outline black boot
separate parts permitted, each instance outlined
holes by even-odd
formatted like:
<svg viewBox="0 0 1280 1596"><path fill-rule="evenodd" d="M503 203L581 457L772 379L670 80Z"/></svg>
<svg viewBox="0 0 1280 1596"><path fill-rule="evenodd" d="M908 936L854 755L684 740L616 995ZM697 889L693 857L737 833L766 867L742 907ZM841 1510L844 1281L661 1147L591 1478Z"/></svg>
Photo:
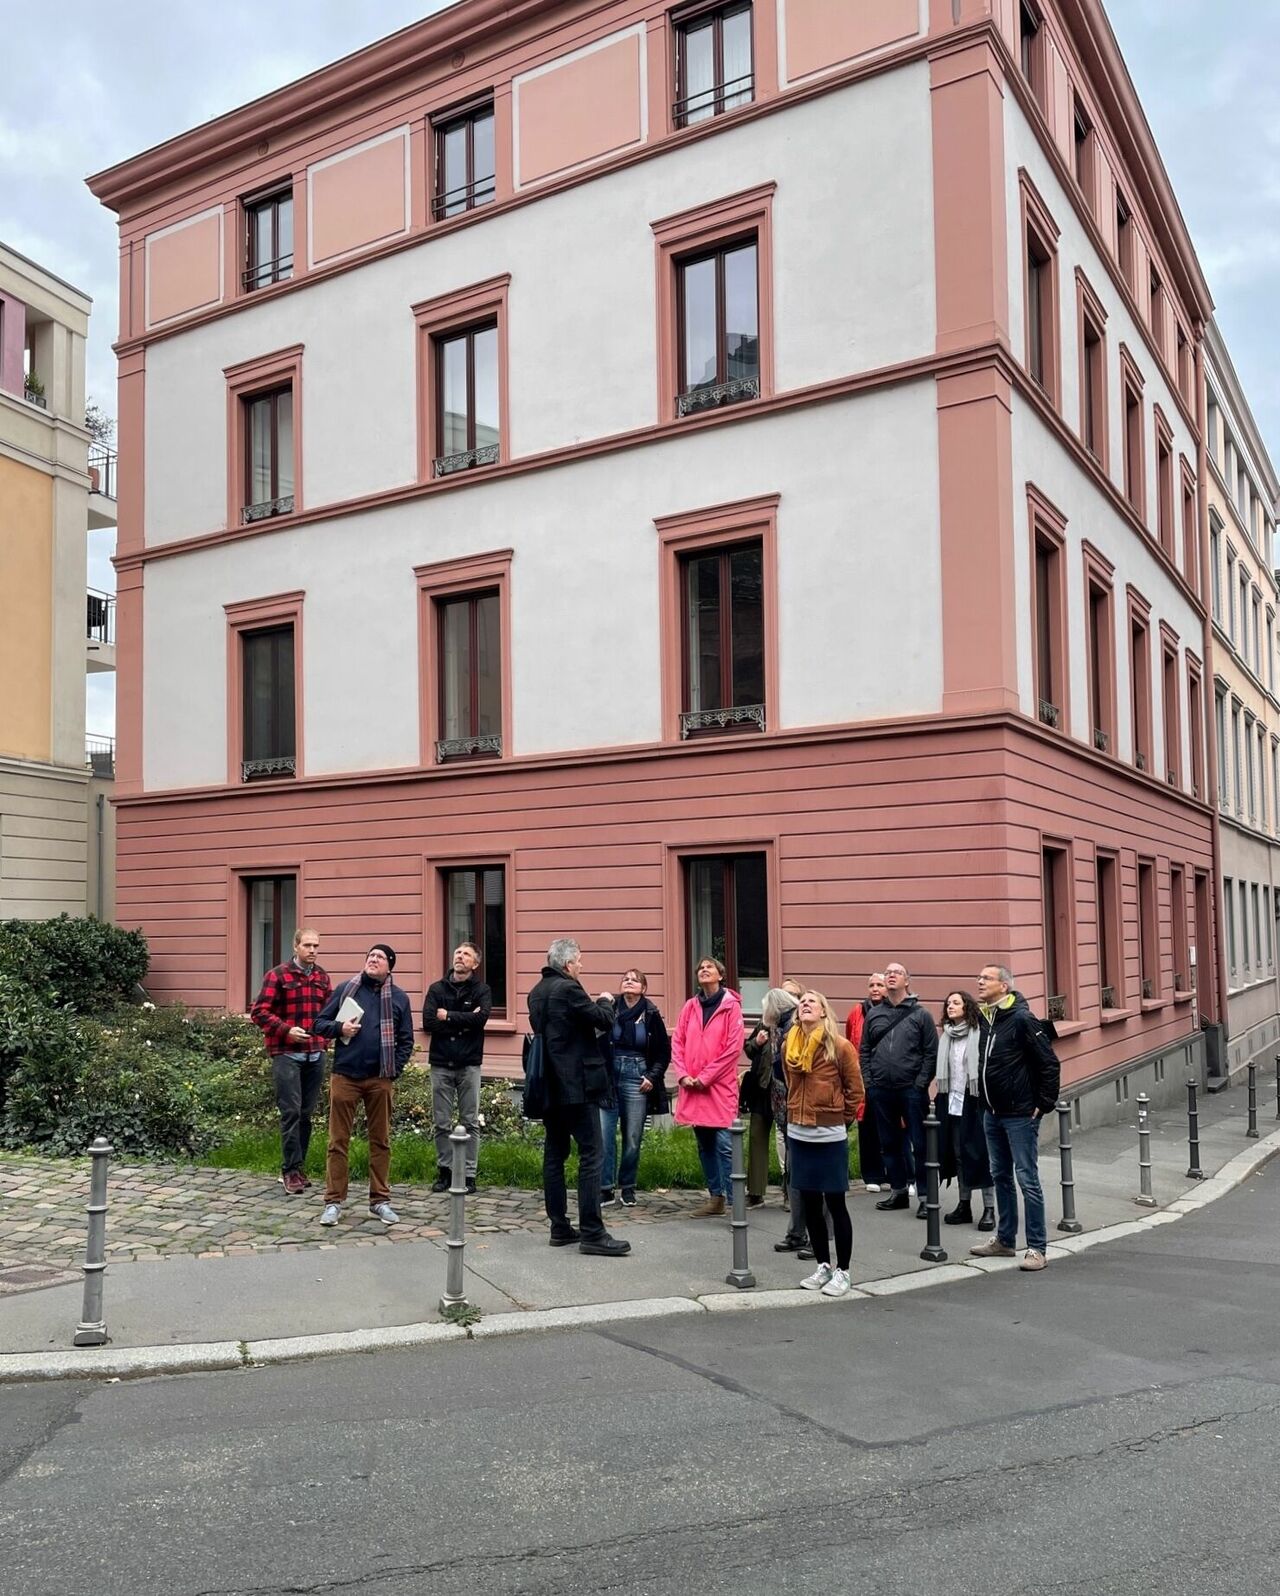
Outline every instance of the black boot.
<svg viewBox="0 0 1280 1596"><path fill-rule="evenodd" d="M973 1224L973 1215L970 1199L961 1199L953 1211L944 1216L944 1223L949 1225L968 1224Z"/></svg>
<svg viewBox="0 0 1280 1596"><path fill-rule="evenodd" d="M996 1227L996 1218L994 1209L989 1206L984 1206L981 1217L977 1228L981 1231L993 1231Z"/></svg>
<svg viewBox="0 0 1280 1596"><path fill-rule="evenodd" d="M874 1205L878 1211L888 1211L906 1209L910 1206L910 1200L906 1191L892 1193L889 1197L880 1200Z"/></svg>

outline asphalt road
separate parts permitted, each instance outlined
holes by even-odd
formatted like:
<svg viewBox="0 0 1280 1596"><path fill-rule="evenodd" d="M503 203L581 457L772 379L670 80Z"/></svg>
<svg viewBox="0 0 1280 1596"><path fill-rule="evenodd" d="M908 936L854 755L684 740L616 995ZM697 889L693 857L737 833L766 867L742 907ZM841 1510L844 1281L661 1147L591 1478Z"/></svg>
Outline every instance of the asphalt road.
<svg viewBox="0 0 1280 1596"><path fill-rule="evenodd" d="M0 1388L0 1590L19 1596L271 1596L287 1592L398 1596L448 1592L652 1596L786 1591L971 1596L1254 1596L1280 1580L1280 1160L1203 1213L1027 1276L1006 1273L893 1299L642 1323L617 1331L543 1335L198 1377Z"/></svg>

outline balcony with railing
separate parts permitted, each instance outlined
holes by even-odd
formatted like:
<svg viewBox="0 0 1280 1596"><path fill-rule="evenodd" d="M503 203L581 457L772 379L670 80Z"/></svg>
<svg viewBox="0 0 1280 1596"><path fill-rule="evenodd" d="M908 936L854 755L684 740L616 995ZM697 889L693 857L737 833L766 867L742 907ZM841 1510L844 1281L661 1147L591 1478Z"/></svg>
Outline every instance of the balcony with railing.
<svg viewBox="0 0 1280 1596"><path fill-rule="evenodd" d="M88 455L88 470L90 481L88 524L91 530L115 526L117 522L117 451L104 443L92 443Z"/></svg>
<svg viewBox="0 0 1280 1596"><path fill-rule="evenodd" d="M93 777L100 779L114 779L114 757L115 741L114 737L87 733L85 741L86 745L86 766Z"/></svg>
<svg viewBox="0 0 1280 1596"><path fill-rule="evenodd" d="M115 594L89 588L86 597L86 667L89 674L116 670L115 646L116 638Z"/></svg>

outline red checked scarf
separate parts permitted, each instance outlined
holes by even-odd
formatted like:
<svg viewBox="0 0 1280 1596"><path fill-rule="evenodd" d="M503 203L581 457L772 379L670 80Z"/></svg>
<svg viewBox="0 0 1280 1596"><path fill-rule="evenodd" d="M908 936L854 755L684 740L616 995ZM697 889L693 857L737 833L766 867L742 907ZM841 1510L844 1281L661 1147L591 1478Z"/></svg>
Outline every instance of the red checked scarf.
<svg viewBox="0 0 1280 1596"><path fill-rule="evenodd" d="M396 1075L395 1054L395 1027L392 997L393 982L389 973L380 986L380 1076L393 1079ZM352 996L361 983L361 975L348 980L343 989L340 1001Z"/></svg>

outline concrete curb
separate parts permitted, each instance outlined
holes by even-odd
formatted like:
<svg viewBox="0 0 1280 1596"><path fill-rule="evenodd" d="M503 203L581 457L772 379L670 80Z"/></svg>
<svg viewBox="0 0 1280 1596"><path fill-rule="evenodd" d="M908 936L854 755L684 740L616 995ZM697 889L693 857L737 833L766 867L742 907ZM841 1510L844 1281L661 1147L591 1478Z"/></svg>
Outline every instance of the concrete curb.
<svg viewBox="0 0 1280 1596"><path fill-rule="evenodd" d="M794 1288L689 1297L655 1298L516 1312L484 1318L471 1327L435 1322L318 1335L117 1349L105 1348L0 1355L0 1384L67 1379L121 1380L159 1374L219 1371L265 1366L314 1358L491 1338L558 1329L586 1328L657 1317L804 1307L834 1307L836 1301L866 1301L1017 1269L1017 1260L964 1258L928 1269L859 1283L841 1300ZM1063 1262L1095 1246L1138 1235L1155 1226L1174 1223L1232 1191L1280 1152L1280 1129L1233 1157L1210 1179L1161 1210L1086 1233L1053 1239L1047 1248L1050 1260Z"/></svg>

